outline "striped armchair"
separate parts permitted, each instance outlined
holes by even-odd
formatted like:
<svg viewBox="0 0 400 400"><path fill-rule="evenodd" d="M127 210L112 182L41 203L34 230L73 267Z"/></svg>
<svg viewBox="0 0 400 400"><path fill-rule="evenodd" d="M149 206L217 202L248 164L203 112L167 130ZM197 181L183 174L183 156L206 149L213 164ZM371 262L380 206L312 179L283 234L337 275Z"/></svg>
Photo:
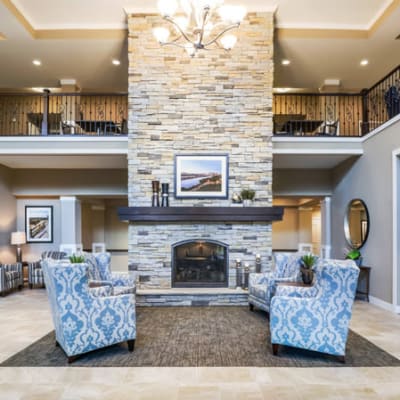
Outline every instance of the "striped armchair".
<svg viewBox="0 0 400 400"><path fill-rule="evenodd" d="M42 266L41 264L43 260L49 258L55 260L60 260L66 257L67 253L60 251L44 251L41 255L41 260L33 262L28 262L28 283L31 290L35 285L42 287L45 285L43 274Z"/></svg>
<svg viewBox="0 0 400 400"><path fill-rule="evenodd" d="M4 296L5 294L13 289L22 289L24 281L23 280L23 276L22 263L15 263L13 264L0 264L0 296Z"/></svg>

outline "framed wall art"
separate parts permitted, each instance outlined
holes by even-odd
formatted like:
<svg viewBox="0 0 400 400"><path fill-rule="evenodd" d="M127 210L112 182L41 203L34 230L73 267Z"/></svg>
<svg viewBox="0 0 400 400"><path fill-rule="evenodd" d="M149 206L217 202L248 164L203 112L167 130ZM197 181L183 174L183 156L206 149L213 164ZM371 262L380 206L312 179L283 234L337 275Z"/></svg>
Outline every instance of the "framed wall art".
<svg viewBox="0 0 400 400"><path fill-rule="evenodd" d="M175 156L175 198L219 198L224 199L228 198L228 155L202 154L184 154Z"/></svg>
<svg viewBox="0 0 400 400"><path fill-rule="evenodd" d="M26 239L27 243L53 243L53 206L25 206L25 223Z"/></svg>

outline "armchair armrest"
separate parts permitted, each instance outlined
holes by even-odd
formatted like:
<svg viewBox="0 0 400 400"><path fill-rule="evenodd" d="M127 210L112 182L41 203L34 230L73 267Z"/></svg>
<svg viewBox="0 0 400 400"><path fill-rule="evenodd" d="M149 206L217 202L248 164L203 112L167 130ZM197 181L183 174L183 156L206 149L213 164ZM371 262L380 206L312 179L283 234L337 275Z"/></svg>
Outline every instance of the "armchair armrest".
<svg viewBox="0 0 400 400"><path fill-rule="evenodd" d="M119 272L114 272L111 274L112 280L112 284L115 286L122 286L135 287L135 279L128 274L127 273Z"/></svg>
<svg viewBox="0 0 400 400"><path fill-rule="evenodd" d="M267 284L272 278L273 280L273 272L269 271L271 272L257 273L250 273L249 276L249 285L252 286L252 285Z"/></svg>
<svg viewBox="0 0 400 400"><path fill-rule="evenodd" d="M307 298L316 297L317 293L317 291L316 287L312 286L308 287L288 286L282 285L278 285L274 296L300 297L303 298Z"/></svg>
<svg viewBox="0 0 400 400"><path fill-rule="evenodd" d="M112 288L113 285L111 281L93 280L89 280L88 283L88 287L91 288L95 288L99 287L108 286Z"/></svg>

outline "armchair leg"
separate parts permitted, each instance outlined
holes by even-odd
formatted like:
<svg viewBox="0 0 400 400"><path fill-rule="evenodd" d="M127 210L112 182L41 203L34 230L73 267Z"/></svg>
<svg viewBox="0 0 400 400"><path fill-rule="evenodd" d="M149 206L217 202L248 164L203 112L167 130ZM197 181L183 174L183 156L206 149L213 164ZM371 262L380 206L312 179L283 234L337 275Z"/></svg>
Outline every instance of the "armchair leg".
<svg viewBox="0 0 400 400"><path fill-rule="evenodd" d="M250 303L249 304L249 309L250 311L254 311L254 305Z"/></svg>
<svg viewBox="0 0 400 400"><path fill-rule="evenodd" d="M276 356L278 355L279 344L273 343L272 346L273 355Z"/></svg>
<svg viewBox="0 0 400 400"><path fill-rule="evenodd" d="M345 364L345 356L344 355L342 356L337 356L338 361L342 363L343 364Z"/></svg>
<svg viewBox="0 0 400 400"><path fill-rule="evenodd" d="M75 355L73 356L68 356L68 364L70 364L76 361L79 357L79 355Z"/></svg>
<svg viewBox="0 0 400 400"><path fill-rule="evenodd" d="M133 340L129 340L127 341L128 347L129 352L133 352L134 350L135 342L134 338Z"/></svg>

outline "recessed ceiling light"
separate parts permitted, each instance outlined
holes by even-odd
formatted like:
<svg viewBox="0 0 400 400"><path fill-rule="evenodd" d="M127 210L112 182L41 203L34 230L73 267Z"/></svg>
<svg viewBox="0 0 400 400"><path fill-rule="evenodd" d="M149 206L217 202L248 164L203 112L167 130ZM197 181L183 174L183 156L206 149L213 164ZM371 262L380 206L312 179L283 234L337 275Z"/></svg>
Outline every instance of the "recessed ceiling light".
<svg viewBox="0 0 400 400"><path fill-rule="evenodd" d="M367 66L369 63L370 62L366 59L364 59L360 61L360 65L363 66Z"/></svg>
<svg viewBox="0 0 400 400"><path fill-rule="evenodd" d="M285 66L290 65L291 61L287 59L283 59L281 62L281 64Z"/></svg>
<svg viewBox="0 0 400 400"><path fill-rule="evenodd" d="M112 64L117 66L120 65L120 61L116 59L113 59L112 62Z"/></svg>
<svg viewBox="0 0 400 400"><path fill-rule="evenodd" d="M42 64L40 60L36 59L31 62L36 66L40 66Z"/></svg>

